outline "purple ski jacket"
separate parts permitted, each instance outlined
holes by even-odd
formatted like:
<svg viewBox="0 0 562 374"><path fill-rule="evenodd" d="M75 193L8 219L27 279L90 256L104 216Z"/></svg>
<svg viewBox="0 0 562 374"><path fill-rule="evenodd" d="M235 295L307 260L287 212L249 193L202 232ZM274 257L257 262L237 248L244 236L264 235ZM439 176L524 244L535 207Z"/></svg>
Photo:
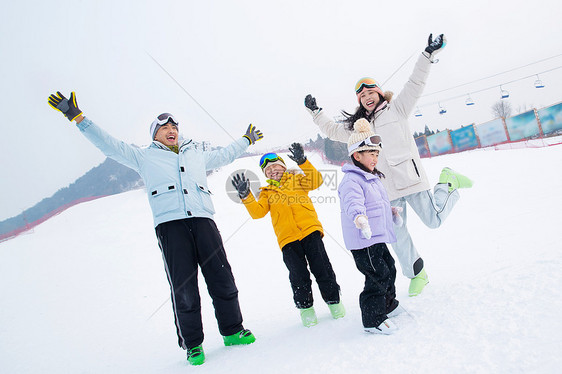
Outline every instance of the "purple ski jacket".
<svg viewBox="0 0 562 374"><path fill-rule="evenodd" d="M346 164L341 168L345 174L338 188L338 194L340 199L341 213L341 219L344 241L347 249L351 250L366 248L377 243L391 243L396 241L393 224L391 207L387 193L379 177L373 174L364 171L355 165L350 164ZM360 230L355 227L354 220L359 215L367 215L372 233L371 239L364 239L361 234Z"/></svg>

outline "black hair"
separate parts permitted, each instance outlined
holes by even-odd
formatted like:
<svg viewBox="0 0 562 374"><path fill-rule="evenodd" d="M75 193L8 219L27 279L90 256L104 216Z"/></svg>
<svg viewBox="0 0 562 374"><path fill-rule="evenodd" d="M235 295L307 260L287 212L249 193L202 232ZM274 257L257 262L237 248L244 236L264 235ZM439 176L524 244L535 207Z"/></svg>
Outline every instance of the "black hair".
<svg viewBox="0 0 562 374"><path fill-rule="evenodd" d="M346 126L347 130L353 131L354 123L359 119L364 118L371 121L374 116L374 110L372 113L368 114L366 109L360 104L356 111L352 114L342 110L342 114L345 118L344 123ZM385 100L383 96L378 92L379 100L379 104Z"/></svg>
<svg viewBox="0 0 562 374"><path fill-rule="evenodd" d="M354 165L358 167L364 171L375 175L381 178L385 178L385 175L375 167L373 171L369 170L362 164L353 157L353 153L351 156L351 159ZM360 153L367 152L371 150L363 150L361 151L357 151Z"/></svg>

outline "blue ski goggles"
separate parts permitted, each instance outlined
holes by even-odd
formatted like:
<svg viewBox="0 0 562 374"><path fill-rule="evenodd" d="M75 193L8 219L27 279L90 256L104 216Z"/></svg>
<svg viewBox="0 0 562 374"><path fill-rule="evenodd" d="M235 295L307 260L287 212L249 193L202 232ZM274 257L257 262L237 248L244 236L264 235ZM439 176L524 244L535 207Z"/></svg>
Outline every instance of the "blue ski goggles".
<svg viewBox="0 0 562 374"><path fill-rule="evenodd" d="M284 160L279 156L275 153L266 153L268 154L264 154L260 159L260 165L261 169L264 169L267 165L269 163L281 160L284 164Z"/></svg>

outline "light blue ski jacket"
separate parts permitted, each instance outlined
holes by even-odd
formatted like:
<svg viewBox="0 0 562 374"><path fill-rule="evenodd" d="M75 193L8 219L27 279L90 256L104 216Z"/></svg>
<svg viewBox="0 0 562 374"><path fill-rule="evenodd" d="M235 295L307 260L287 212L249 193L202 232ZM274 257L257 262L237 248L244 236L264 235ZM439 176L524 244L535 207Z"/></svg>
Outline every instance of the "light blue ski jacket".
<svg viewBox="0 0 562 374"><path fill-rule="evenodd" d="M93 123L89 118L84 118L77 126L87 139L91 142L107 156L139 173L143 180L145 185L153 215L155 227L164 222L193 217L204 217L212 219L215 212L207 182L206 171L230 164L238 157L243 154L249 145L248 140L242 137L221 150L203 151L190 140L181 141L178 154L155 140L147 148L140 148L123 142L113 137Z"/></svg>

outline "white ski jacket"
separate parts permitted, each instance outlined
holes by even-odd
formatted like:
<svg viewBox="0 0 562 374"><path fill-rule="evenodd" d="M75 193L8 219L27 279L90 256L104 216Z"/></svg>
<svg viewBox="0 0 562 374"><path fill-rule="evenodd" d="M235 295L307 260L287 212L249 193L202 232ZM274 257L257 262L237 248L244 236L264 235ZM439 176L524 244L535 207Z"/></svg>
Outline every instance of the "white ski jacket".
<svg viewBox="0 0 562 374"><path fill-rule="evenodd" d="M184 140L179 146L178 155L159 142L154 141L147 148L140 148L116 139L100 128L87 118L84 118L77 126L86 137L90 141L107 156L128 167L138 172L144 181L153 215L155 227L164 222L193 217L213 218L215 211L210 197L211 193L207 186L207 180L206 171L214 169L231 163L245 151L249 145L248 140L242 137L224 148L212 151L204 151L200 149L190 140Z"/></svg>
<svg viewBox="0 0 562 374"><path fill-rule="evenodd" d="M408 117L414 109L416 103L423 91L430 68L431 62L428 58L421 54L408 81L400 93L383 109L375 114L374 118L371 122L374 132L382 137L383 147L380 153L377 169L384 173L386 177L381 179L391 201L407 195L430 189L430 185L425 172L421 164L419 153L408 122ZM347 143L351 131L347 130L344 124L337 123L320 109L312 112L314 122L318 125L321 131L332 140Z"/></svg>

